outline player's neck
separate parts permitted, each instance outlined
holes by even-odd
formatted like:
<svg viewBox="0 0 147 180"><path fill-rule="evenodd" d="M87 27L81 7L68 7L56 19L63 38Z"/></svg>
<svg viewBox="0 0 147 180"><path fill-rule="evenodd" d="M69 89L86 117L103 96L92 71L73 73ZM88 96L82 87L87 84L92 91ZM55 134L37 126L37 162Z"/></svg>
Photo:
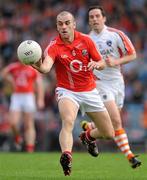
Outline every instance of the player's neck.
<svg viewBox="0 0 147 180"><path fill-rule="evenodd" d="M94 29L93 30L96 34L100 34L102 30Z"/></svg>
<svg viewBox="0 0 147 180"><path fill-rule="evenodd" d="M104 25L102 28L96 29L91 29L97 34L99 34L103 31L104 27Z"/></svg>
<svg viewBox="0 0 147 180"><path fill-rule="evenodd" d="M62 41L66 44L71 44L74 40L74 34L69 35L71 36L64 38L65 37L61 37Z"/></svg>

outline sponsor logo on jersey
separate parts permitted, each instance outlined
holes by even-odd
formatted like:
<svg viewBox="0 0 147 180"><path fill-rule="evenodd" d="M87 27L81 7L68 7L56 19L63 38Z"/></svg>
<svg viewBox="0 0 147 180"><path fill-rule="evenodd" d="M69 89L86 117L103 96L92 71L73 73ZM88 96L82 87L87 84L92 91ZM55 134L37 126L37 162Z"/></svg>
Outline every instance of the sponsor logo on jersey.
<svg viewBox="0 0 147 180"><path fill-rule="evenodd" d="M74 47L78 48L82 46L84 44L80 43L76 46Z"/></svg>
<svg viewBox="0 0 147 180"><path fill-rule="evenodd" d="M70 63L70 67L71 71L76 73L80 71L82 71L83 65L83 64L80 60L74 59L76 60L72 60Z"/></svg>
<svg viewBox="0 0 147 180"><path fill-rule="evenodd" d="M65 54L60 56L62 57L61 58L65 59L69 57Z"/></svg>
<svg viewBox="0 0 147 180"><path fill-rule="evenodd" d="M87 66L88 65L84 65L83 62L79 61L81 60L75 59L71 61L70 64L70 68L72 72L77 73L81 71L86 71L84 72L88 71Z"/></svg>

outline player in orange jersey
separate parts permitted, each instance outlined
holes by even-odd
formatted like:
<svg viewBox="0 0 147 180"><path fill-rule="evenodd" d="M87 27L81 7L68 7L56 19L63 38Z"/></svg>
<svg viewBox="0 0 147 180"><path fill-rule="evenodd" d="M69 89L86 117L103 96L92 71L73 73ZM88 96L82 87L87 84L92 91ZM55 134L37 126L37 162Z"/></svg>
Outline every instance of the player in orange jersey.
<svg viewBox="0 0 147 180"><path fill-rule="evenodd" d="M114 140L119 148L124 154L127 158L131 164L132 168L135 168L141 165L141 163L135 156L130 149L130 148L126 132L122 126L120 111L123 106L124 98L124 82L122 74L120 69L120 65L128 63L132 61L136 58L136 53L134 47L129 39L122 31L109 27L105 25L106 19L105 13L102 7L98 6L93 6L88 10L89 24L91 29L90 34L91 39L95 42L98 49L105 60L107 66L103 71L94 70L94 74L96 75L97 81L96 79L97 88L99 89L101 97L109 113L115 131L115 135ZM83 129L93 129L95 128L93 123L82 122Z"/></svg>
<svg viewBox="0 0 147 180"><path fill-rule="evenodd" d="M41 75L35 70L31 66L27 66L22 64L19 62L14 62L16 63L12 63L4 68L1 73L2 77L10 83L11 83L12 88L13 92L11 96L10 107L9 115L10 123L14 137L15 145L17 149L17 150L21 150L22 146L23 139L21 135L22 135L20 131L20 120L23 119L24 125L24 135L25 151L28 152L33 152L35 147L35 142L36 134L34 124L34 114L36 110L36 102L37 104L37 108L40 108L39 109L44 107L44 96L43 83ZM35 99L35 92L37 95L37 99ZM36 84L36 88L34 87Z"/></svg>
<svg viewBox="0 0 147 180"><path fill-rule="evenodd" d="M79 108L83 114L86 112L90 118L94 121L98 129L99 130L92 130L85 134L82 138L90 153L97 157L98 153L95 141L96 138L114 138L114 132L109 115L101 100L96 87L95 81L92 70L95 68L99 70L105 68L105 63L97 50L95 45L91 39L86 35L75 30L76 26L75 20L72 14L66 11L64 11L57 15L57 29L59 34L49 45L46 49L44 55L44 59L39 61L38 63L31 65L35 68L40 72L45 73L49 72L54 63L56 73L57 81L56 96L57 94L58 106L60 115L62 122L62 127L60 132L59 139L60 144L62 153L60 160L61 165L63 169L65 175L70 175L71 171L73 138L72 132L73 130Z"/></svg>

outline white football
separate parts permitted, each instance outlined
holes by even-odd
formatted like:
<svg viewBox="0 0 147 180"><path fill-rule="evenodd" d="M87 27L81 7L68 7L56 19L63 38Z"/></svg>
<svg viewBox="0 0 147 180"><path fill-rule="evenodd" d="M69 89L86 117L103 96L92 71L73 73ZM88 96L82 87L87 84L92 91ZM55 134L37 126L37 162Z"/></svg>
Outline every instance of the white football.
<svg viewBox="0 0 147 180"><path fill-rule="evenodd" d="M35 63L41 58L42 54L42 50L40 46L36 41L30 40L26 40L24 41L18 46L17 51L17 55L19 60L24 64L31 64Z"/></svg>

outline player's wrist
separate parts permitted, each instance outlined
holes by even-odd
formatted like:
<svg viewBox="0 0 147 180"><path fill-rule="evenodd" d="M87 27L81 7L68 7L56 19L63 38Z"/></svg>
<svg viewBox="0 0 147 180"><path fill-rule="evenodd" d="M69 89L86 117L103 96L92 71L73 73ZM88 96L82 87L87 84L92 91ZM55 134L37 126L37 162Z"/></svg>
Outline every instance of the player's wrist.
<svg viewBox="0 0 147 180"><path fill-rule="evenodd" d="M119 59L115 61L115 66L121 65L120 64L120 60Z"/></svg>

